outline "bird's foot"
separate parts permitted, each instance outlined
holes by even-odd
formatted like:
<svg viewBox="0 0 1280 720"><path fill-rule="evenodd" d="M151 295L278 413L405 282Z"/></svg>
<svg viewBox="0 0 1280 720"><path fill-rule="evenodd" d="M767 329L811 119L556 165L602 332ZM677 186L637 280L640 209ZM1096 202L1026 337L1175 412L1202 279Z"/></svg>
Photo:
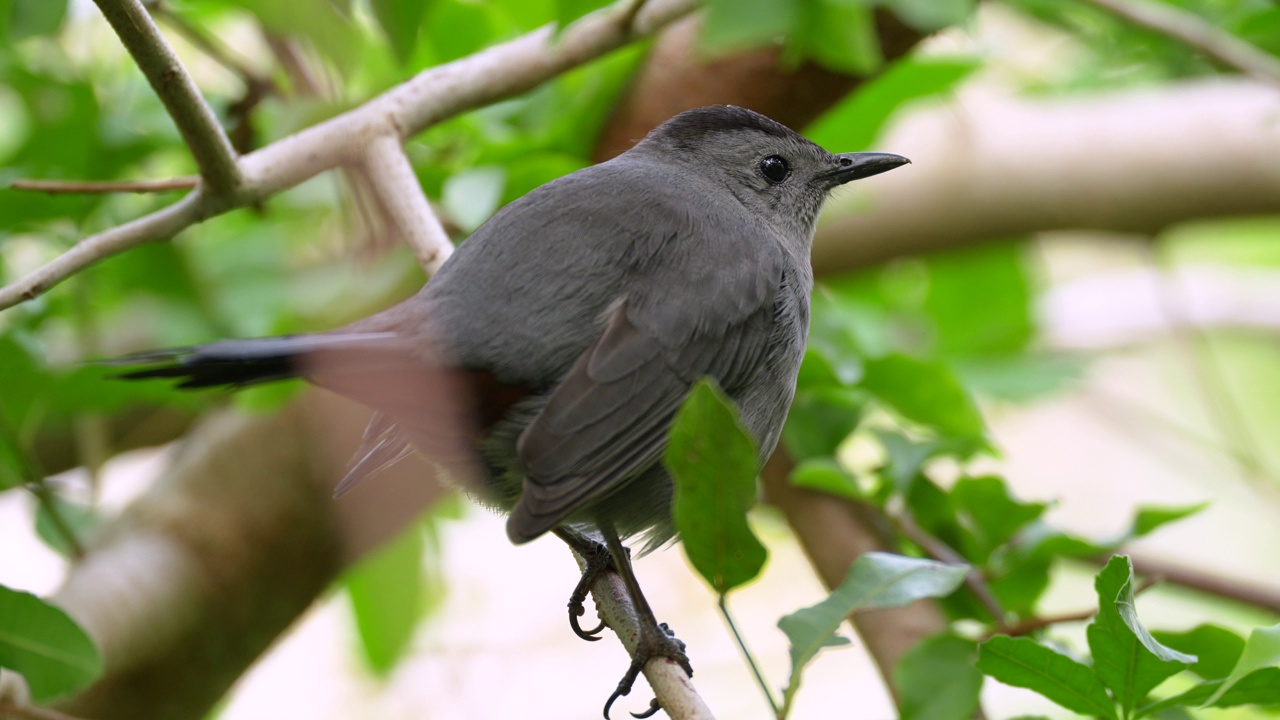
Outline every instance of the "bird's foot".
<svg viewBox="0 0 1280 720"><path fill-rule="evenodd" d="M588 641L600 640L600 634L607 625L602 619L600 624L591 630L583 630L578 620L586 614L584 603L591 585L601 573L614 567L610 552L605 543L590 543L586 546L574 548L581 554L585 562L581 577L570 598L568 605L570 626L578 637Z"/></svg>
<svg viewBox="0 0 1280 720"><path fill-rule="evenodd" d="M666 623L652 625L640 624L640 635L632 656L632 662L616 689L607 701L604 708L604 717L608 720L611 706L618 698L629 694L637 678L649 660L663 656L675 662L692 678L693 671L685 650L686 644L677 638ZM655 698L650 701L649 709L641 714L632 713L634 718L647 718L653 716L661 707L658 700Z"/></svg>

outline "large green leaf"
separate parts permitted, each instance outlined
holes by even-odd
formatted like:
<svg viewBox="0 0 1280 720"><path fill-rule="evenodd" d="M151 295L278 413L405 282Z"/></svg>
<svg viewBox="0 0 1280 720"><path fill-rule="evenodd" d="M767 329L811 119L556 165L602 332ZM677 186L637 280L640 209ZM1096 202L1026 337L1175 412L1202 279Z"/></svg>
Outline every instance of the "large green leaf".
<svg viewBox="0 0 1280 720"><path fill-rule="evenodd" d="M0 666L23 674L35 701L41 703L84 687L102 673L102 662L96 646L83 630L62 610L41 600L32 594L11 589L0 585Z"/></svg>
<svg viewBox="0 0 1280 720"><path fill-rule="evenodd" d="M1211 703L1213 707L1225 708L1246 705L1280 706L1280 667L1264 667L1241 678ZM1219 679L1200 683L1184 693L1142 707L1134 715L1139 718L1162 712L1170 708L1183 707L1195 707L1207 704L1208 700L1224 687L1225 680Z"/></svg>
<svg viewBox="0 0 1280 720"><path fill-rule="evenodd" d="M1067 709L1082 715L1117 720L1116 709L1102 681L1092 669L1029 638L1021 637L997 636L979 645L978 669L1002 683L1032 690Z"/></svg>
<svg viewBox="0 0 1280 720"><path fill-rule="evenodd" d="M976 59L958 58L919 57L912 55L896 61L875 78L861 85L858 90L826 113L806 129L805 134L816 143L834 152L848 152L869 149L894 112L908 102L949 91L980 65Z"/></svg>
<svg viewBox="0 0 1280 720"><path fill-rule="evenodd" d="M1204 704L1213 706L1235 685L1248 675L1260 669L1272 666L1280 665L1280 623L1266 628L1255 628L1251 633L1235 666L1222 684Z"/></svg>
<svg viewBox="0 0 1280 720"><path fill-rule="evenodd" d="M794 673L808 663L849 614L856 611L899 607L923 598L941 596L953 592L963 580L968 568L934 561L870 551L857 559L841 584L822 602L783 617L778 624L791 641L791 656Z"/></svg>
<svg viewBox="0 0 1280 720"><path fill-rule="evenodd" d="M424 552L423 528L414 523L390 543L352 568L343 579L351 603L355 621L365 658L376 675L384 676L390 672L409 646L414 630L422 616L422 564Z"/></svg>
<svg viewBox="0 0 1280 720"><path fill-rule="evenodd" d="M1042 503L1024 503L1013 498L1003 479L995 476L966 477L956 482L951 491L952 502L976 542L972 559L976 561L984 561L996 548L1012 539L1014 535L1029 523L1042 516L1047 506Z"/></svg>
<svg viewBox="0 0 1280 720"><path fill-rule="evenodd" d="M840 387L819 387L798 389L783 430L783 440L790 455L796 461L834 455L840 445L856 427L861 418L866 395Z"/></svg>
<svg viewBox="0 0 1280 720"><path fill-rule="evenodd" d="M1157 642L1138 620L1134 603L1132 565L1127 557L1116 555L1098 575L1095 582L1099 603L1099 612L1087 629L1087 636L1097 674L1111 690L1126 714L1141 704L1153 688L1197 659L1166 647Z"/></svg>
<svg viewBox="0 0 1280 720"><path fill-rule="evenodd" d="M1153 636L1165 646L1198 657L1197 662L1188 669L1207 680L1214 680L1226 678L1240 657L1245 645L1245 639L1225 628L1214 625L1203 624L1190 630L1182 632L1153 632Z"/></svg>
<svg viewBox="0 0 1280 720"><path fill-rule="evenodd" d="M822 648L842 644L835 634L843 620L852 612L904 606L922 598L945 596L955 591L964 580L968 567L878 552L870 552L862 555L854 562L842 583L823 601L785 616L777 624L789 638L792 668L786 694L792 697L799 688L804 669Z"/></svg>
<svg viewBox="0 0 1280 720"><path fill-rule="evenodd" d="M951 369L940 361L922 360L895 353L879 358L867 360L861 385L909 420L934 428L943 435L968 440L976 443L981 441L985 433L985 424L973 400L960 383Z"/></svg>
<svg viewBox="0 0 1280 720"><path fill-rule="evenodd" d="M686 554L692 564L720 596L755 578L763 567L768 553L747 524L746 512L756 499L756 481L759 460L756 443L740 424L736 408L711 379L705 378L695 384L673 422L664 459L675 485L672 512Z"/></svg>
<svg viewBox="0 0 1280 720"><path fill-rule="evenodd" d="M707 0L699 43L702 50L716 55L748 49L764 45L790 34L800 20L801 0Z"/></svg>
<svg viewBox="0 0 1280 720"><path fill-rule="evenodd" d="M390 42L397 59L402 64L407 62L415 49L424 16L431 4L431 0L370 0L375 18Z"/></svg>
<svg viewBox="0 0 1280 720"><path fill-rule="evenodd" d="M54 34L61 26L67 11L68 0L11 0L9 7L9 40L14 42L30 36Z"/></svg>
<svg viewBox="0 0 1280 720"><path fill-rule="evenodd" d="M788 39L788 49L790 53L815 60L822 65L842 73L865 75L876 69L883 61L871 8L842 0L805 0L800 3L802 12L794 31Z"/></svg>
<svg viewBox="0 0 1280 720"><path fill-rule="evenodd" d="M951 634L941 634L923 640L902 656L893 671L894 685L898 692L900 720L966 720L972 717L977 705L984 675L976 667L977 649L974 641Z"/></svg>
<svg viewBox="0 0 1280 720"><path fill-rule="evenodd" d="M1024 242L995 243L929 258L925 262L927 277L927 293L924 299L924 309L934 323L934 351L949 355L1005 355L1023 350L1033 336L1032 300L1033 294L1026 261L1026 247Z"/></svg>

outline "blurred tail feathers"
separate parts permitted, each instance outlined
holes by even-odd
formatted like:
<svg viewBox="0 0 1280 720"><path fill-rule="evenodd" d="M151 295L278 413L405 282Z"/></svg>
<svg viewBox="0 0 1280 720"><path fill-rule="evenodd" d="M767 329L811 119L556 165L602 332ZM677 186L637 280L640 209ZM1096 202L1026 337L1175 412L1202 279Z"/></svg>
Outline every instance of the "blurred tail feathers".
<svg viewBox="0 0 1280 720"><path fill-rule="evenodd" d="M202 388L222 386L241 387L309 375L302 362L304 357L332 352L375 350L378 346L396 342L397 336L393 333L358 333L354 334L319 334L219 341L208 345L153 351L126 356L110 361L109 365L152 366L122 373L119 377L126 379L175 378L179 388ZM333 368L333 364L326 364L328 370Z"/></svg>

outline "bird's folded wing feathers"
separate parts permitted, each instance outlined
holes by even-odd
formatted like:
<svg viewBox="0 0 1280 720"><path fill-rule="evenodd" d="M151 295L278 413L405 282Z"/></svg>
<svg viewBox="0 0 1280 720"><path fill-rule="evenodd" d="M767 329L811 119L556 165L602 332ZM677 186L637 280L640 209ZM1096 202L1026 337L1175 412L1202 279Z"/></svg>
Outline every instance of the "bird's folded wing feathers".
<svg viewBox="0 0 1280 720"><path fill-rule="evenodd" d="M678 304L666 287L656 288L652 296L630 297L613 312L601 337L580 357L521 436L517 448L526 473L523 497L509 520L508 533L518 542L538 537L596 498L605 496L661 458L671 421L697 378L710 375L729 391L749 382L765 352L774 318L774 304L780 275L779 264L758 259L735 268L721 268L714 287L702 287L681 294ZM699 298L699 289L710 294Z"/></svg>

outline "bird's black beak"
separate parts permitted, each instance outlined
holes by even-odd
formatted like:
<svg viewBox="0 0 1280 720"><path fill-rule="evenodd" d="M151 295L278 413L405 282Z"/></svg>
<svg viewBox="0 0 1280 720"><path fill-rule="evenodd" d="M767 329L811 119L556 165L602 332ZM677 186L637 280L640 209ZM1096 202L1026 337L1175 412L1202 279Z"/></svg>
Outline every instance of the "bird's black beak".
<svg viewBox="0 0 1280 720"><path fill-rule="evenodd" d="M837 166L826 175L833 186L876 175L882 173L911 162L908 158L896 154L871 152L856 152L835 155Z"/></svg>

